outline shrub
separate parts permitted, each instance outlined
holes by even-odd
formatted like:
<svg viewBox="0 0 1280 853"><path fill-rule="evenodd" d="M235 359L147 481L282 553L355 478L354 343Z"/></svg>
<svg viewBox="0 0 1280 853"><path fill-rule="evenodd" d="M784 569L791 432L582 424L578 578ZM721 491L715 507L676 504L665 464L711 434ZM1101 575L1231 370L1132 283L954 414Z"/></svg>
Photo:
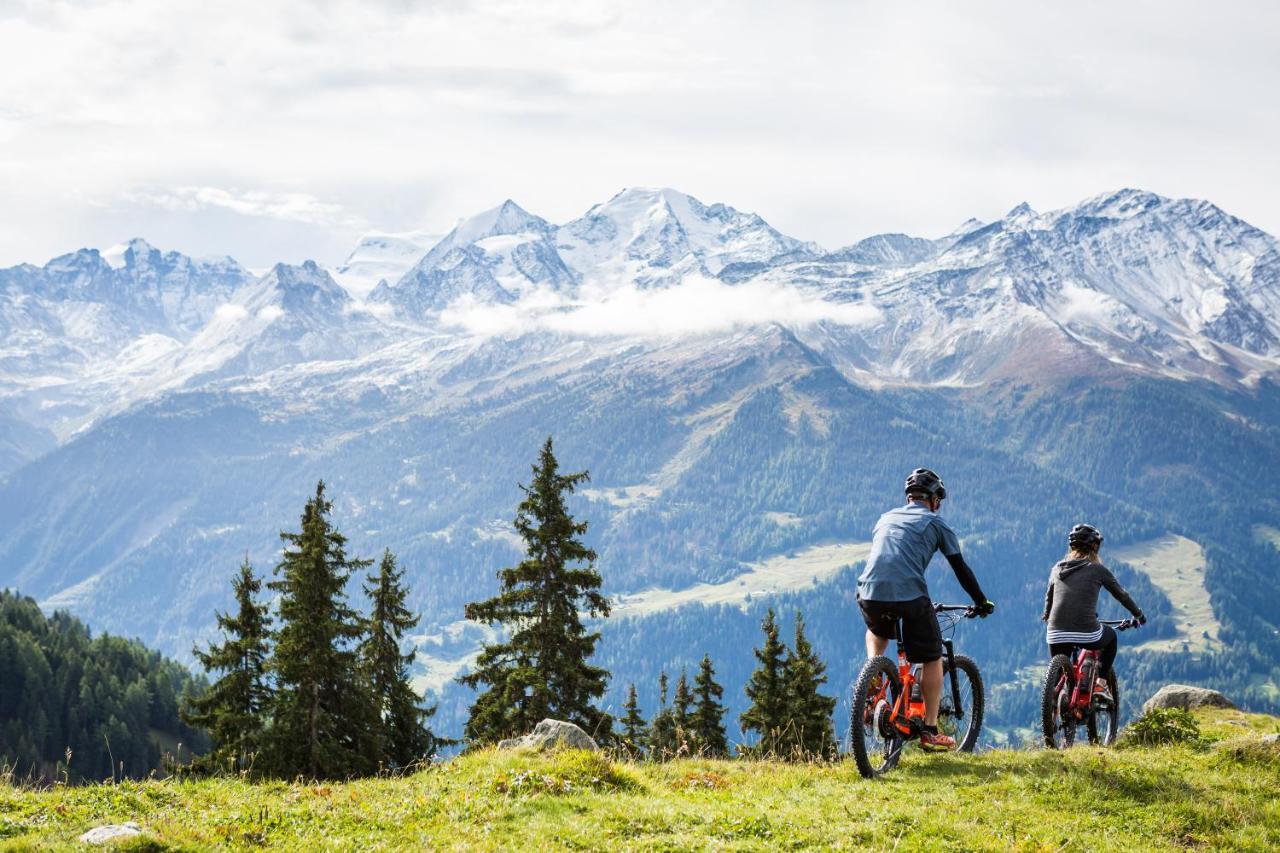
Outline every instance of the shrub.
<svg viewBox="0 0 1280 853"><path fill-rule="evenodd" d="M1119 746L1143 747L1178 744L1200 745L1202 741L1199 725L1194 715L1185 709L1175 708L1156 708L1147 712L1140 718L1129 725L1124 731Z"/></svg>

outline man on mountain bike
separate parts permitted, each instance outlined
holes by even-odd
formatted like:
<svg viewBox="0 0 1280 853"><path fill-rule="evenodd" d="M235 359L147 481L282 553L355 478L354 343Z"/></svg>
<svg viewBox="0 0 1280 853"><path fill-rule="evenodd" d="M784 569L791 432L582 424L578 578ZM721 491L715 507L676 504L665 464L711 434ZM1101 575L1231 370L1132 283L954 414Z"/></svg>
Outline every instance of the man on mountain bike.
<svg viewBox="0 0 1280 853"><path fill-rule="evenodd" d="M931 470L918 468L909 475L904 486L908 504L884 513L875 526L871 551L858 583L858 603L867 628L866 641L868 658L883 655L890 640L895 638L898 619L903 623L903 650L909 662L922 664L921 686L927 708L920 746L927 751L946 751L955 748L955 739L936 729L943 681L943 644L924 574L935 553L941 550L961 584L974 601L977 614L985 618L996 606L985 597L972 571L964 561L956 534L937 512L947 493L943 481Z"/></svg>
<svg viewBox="0 0 1280 853"><path fill-rule="evenodd" d="M1100 589L1104 588L1135 617L1139 625L1145 624L1147 618L1109 569L1098 560L1103 538L1101 532L1090 524L1076 524L1068 534L1069 551L1066 556L1051 569L1042 618L1047 624L1046 637L1051 657L1060 654L1071 655L1075 648L1101 650L1097 677L1104 682L1117 655L1118 641L1116 633L1110 626L1102 625L1097 617L1097 605Z"/></svg>

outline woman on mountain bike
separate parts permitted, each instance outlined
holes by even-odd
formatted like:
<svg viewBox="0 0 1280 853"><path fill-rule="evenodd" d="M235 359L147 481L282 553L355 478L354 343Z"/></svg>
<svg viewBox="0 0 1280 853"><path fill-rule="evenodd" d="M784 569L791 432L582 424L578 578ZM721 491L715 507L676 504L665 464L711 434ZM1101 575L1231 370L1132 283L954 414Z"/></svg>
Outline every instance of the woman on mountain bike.
<svg viewBox="0 0 1280 853"><path fill-rule="evenodd" d="M1068 532L1069 550L1066 556L1051 568L1042 619L1047 622L1047 641L1051 658L1059 654L1071 655L1075 648L1101 650L1098 678L1105 680L1116 657L1118 644L1116 632L1110 627L1101 624L1097 615L1097 603L1100 589L1104 588L1136 618L1139 624L1145 624L1146 617L1108 568L1099 561L1099 551L1104 537L1091 525L1077 524Z"/></svg>

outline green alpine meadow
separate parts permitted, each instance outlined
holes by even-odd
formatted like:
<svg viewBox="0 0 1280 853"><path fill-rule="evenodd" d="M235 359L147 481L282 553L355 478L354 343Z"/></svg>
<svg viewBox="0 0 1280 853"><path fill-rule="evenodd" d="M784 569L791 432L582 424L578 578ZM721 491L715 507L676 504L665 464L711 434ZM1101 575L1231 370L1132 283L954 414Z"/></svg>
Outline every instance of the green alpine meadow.
<svg viewBox="0 0 1280 853"><path fill-rule="evenodd" d="M80 849L75 839L92 826L136 821L143 832L120 846L131 850L274 849L508 849L733 850L824 849L869 850L1270 850L1280 844L1280 747L1261 738L1280 731L1280 718L1216 710L1199 714L1200 740L1188 743L1068 751L994 750L971 756L907 755L895 777L863 781L849 761L810 763L684 759L666 763L634 762L571 749L547 754L482 750L402 776L341 783L288 782L254 783L228 777L199 781L155 780L36 791L13 785L0 787L0 843L6 849Z"/></svg>

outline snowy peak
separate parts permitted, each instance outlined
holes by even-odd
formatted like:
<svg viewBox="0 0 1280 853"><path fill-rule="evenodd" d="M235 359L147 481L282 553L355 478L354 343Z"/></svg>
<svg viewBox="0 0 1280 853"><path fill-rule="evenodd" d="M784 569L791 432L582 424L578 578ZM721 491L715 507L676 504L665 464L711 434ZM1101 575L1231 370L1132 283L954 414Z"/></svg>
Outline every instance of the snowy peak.
<svg viewBox="0 0 1280 853"><path fill-rule="evenodd" d="M1071 214L1078 216L1092 216L1113 219L1125 219L1140 215L1169 202L1170 200L1150 192L1134 189L1126 188L1115 192L1102 194L1087 200L1071 209Z"/></svg>
<svg viewBox="0 0 1280 853"><path fill-rule="evenodd" d="M268 299L277 303L286 310L331 314L340 312L352 303L352 297L334 279L328 272L309 259L300 265L276 264L259 282L259 287Z"/></svg>
<svg viewBox="0 0 1280 853"><path fill-rule="evenodd" d="M558 246L569 265L584 277L584 282L600 289L611 289L633 283L643 287L667 286L692 273L715 276L731 264L765 264L779 257L800 251L816 252L817 247L782 235L756 214L741 212L721 203L707 205L692 196L671 189L627 188L606 202L592 207L584 216L563 226L557 236Z"/></svg>
<svg viewBox="0 0 1280 853"><path fill-rule="evenodd" d="M336 279L356 298L363 299L381 282L397 282L444 236L437 231L420 230L408 232L371 232L364 235L336 272Z"/></svg>
<svg viewBox="0 0 1280 853"><path fill-rule="evenodd" d="M939 252L939 242L898 233L876 235L866 238L851 246L846 247L826 257L833 260L846 261L873 267L888 267L909 266L930 259Z"/></svg>
<svg viewBox="0 0 1280 853"><path fill-rule="evenodd" d="M400 318L413 322L431 321L441 311L459 300L468 299L487 304L509 303L528 291L539 288L559 289L573 285L577 279L558 254L553 238L556 229L545 220L529 213L508 198L503 204L462 221L434 246L393 285L384 282L371 291L370 302L393 304Z"/></svg>

